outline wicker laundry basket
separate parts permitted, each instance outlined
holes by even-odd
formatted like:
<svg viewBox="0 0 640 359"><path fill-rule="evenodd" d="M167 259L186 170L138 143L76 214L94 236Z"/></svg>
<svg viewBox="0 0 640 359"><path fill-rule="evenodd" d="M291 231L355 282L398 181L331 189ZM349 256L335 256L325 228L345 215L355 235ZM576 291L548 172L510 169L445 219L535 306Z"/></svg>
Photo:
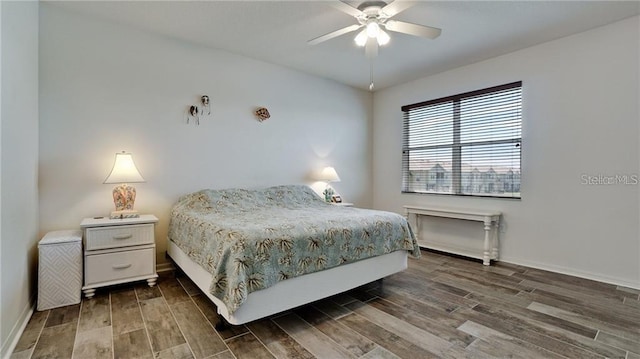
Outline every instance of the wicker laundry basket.
<svg viewBox="0 0 640 359"><path fill-rule="evenodd" d="M82 260L82 230L65 230L49 232L38 243L39 253L38 282L38 297L37 310L41 311L53 308L80 303L81 298L82 276L83 271Z"/></svg>

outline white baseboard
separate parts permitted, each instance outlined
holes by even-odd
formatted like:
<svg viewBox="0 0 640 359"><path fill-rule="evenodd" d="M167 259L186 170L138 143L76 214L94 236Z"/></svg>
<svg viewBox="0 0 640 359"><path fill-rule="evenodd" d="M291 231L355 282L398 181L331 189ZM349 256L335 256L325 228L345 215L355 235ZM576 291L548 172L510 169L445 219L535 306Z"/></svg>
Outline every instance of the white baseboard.
<svg viewBox="0 0 640 359"><path fill-rule="evenodd" d="M35 309L35 296L27 304L23 309L20 316L21 320L20 319L16 322L11 330L9 335L6 341L2 344L2 348L0 350L0 358L9 359L27 325Z"/></svg>
<svg viewBox="0 0 640 359"><path fill-rule="evenodd" d="M156 265L156 272L161 273L159 272L164 272L171 271L175 270L175 268L171 262L163 262L165 263L160 263Z"/></svg>
<svg viewBox="0 0 640 359"><path fill-rule="evenodd" d="M640 290L640 282L636 282L628 281L623 279L606 276L600 274L582 271L571 268L532 261L520 259L508 258L500 258L500 261L513 264L520 265L537 269L549 271L558 273L582 278L606 283Z"/></svg>

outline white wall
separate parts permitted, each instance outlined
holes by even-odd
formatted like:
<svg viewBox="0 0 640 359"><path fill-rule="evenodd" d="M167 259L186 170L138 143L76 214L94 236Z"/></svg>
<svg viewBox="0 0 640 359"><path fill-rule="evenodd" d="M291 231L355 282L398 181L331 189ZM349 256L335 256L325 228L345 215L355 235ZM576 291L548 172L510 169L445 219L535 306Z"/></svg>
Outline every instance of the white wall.
<svg viewBox="0 0 640 359"><path fill-rule="evenodd" d="M334 165L342 180L334 186L346 200L370 207L372 95L366 92L271 64L174 40L60 9L53 4L42 3L40 14L40 231L78 227L83 217L109 214L113 207L111 196L112 185L102 184L110 170L116 152L123 150L132 152L137 165L147 182L137 185L136 209L144 213L153 213L161 219L155 237L158 245L158 261L163 263L170 207L179 196L205 188L252 187L294 183L313 183L309 173L326 165ZM185 123L185 109L203 94L210 95L213 114L198 126ZM266 106L272 118L260 124L252 113L257 106Z"/></svg>
<svg viewBox="0 0 640 359"><path fill-rule="evenodd" d="M1 114L0 166L1 170L0 242L2 247L0 262L1 281L0 286L2 290L0 297L0 340L1 346L0 357L6 356L30 311L35 296L37 243L38 239L38 202L37 179L38 143L38 2L16 2L0 1L1 27L1 63L2 67L1 88L2 99Z"/></svg>
<svg viewBox="0 0 640 359"><path fill-rule="evenodd" d="M374 94L373 178L374 208L401 212L404 204L453 206L503 210L504 224L501 247L502 260L640 288L639 185L586 186L581 184L581 175L639 174L639 59L640 28L638 16L623 21L398 86ZM524 106L522 163L522 201L401 194L401 153L402 123L400 106L511 82L523 80ZM481 227L446 222L431 224L432 227L445 226L460 237L482 233Z"/></svg>

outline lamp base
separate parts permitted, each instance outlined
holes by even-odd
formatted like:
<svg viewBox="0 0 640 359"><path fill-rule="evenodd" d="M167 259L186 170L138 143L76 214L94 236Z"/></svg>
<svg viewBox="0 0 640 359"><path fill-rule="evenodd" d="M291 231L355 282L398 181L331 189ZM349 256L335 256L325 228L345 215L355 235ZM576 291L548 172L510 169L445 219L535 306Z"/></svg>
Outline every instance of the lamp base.
<svg viewBox="0 0 640 359"><path fill-rule="evenodd" d="M121 210L119 211L115 211L111 212L110 217L110 219L117 219L132 218L136 218L140 217L140 216L137 210Z"/></svg>
<svg viewBox="0 0 640 359"><path fill-rule="evenodd" d="M335 193L334 189L327 183L327 185L324 191L323 190L323 194L325 198L325 202L331 202L332 197Z"/></svg>
<svg viewBox="0 0 640 359"><path fill-rule="evenodd" d="M134 187L126 184L122 184L115 187L112 192L116 211L111 212L110 219L137 218L139 217L138 211L134 210L134 204L136 196L136 191Z"/></svg>

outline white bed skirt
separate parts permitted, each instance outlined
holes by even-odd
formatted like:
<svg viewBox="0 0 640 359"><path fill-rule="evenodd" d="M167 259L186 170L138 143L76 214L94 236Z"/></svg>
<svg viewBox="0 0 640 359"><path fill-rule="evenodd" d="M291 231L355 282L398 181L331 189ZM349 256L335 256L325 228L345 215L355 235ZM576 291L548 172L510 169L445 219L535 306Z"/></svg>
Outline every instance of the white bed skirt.
<svg viewBox="0 0 640 359"><path fill-rule="evenodd" d="M209 289L213 276L192 260L172 241L168 239L168 254L180 268L209 298L218 307L218 312L231 324L237 325L249 322L321 299L334 295L404 270L407 266L407 251L402 250L317 272L311 273L279 282L273 286L262 290L250 293L240 308L231 315L223 302L209 293Z"/></svg>

